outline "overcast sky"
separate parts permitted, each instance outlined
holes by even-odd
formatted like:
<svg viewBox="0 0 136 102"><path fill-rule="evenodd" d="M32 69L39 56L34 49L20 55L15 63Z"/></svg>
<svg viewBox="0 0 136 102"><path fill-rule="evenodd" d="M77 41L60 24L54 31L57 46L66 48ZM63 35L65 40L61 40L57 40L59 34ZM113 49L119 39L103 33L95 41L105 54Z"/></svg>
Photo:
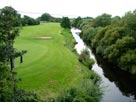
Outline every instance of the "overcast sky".
<svg viewBox="0 0 136 102"><path fill-rule="evenodd" d="M112 15L113 16L122 16L128 11L132 11L136 9L136 0L0 0L0 8L2 8L6 6L11 6L18 11L20 11L20 13L25 14L27 15L35 18L39 16L43 13L46 13L44 12L51 14L52 16L56 16L63 17L61 16L75 17L79 16L84 17L88 16L93 17L95 17L102 14L103 13L107 13Z"/></svg>

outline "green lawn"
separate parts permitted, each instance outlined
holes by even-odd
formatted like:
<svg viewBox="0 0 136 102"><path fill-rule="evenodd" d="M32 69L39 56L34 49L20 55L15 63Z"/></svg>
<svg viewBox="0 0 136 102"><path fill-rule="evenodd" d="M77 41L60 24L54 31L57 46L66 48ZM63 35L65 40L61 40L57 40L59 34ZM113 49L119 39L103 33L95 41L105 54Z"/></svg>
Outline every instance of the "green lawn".
<svg viewBox="0 0 136 102"><path fill-rule="evenodd" d="M23 27L21 30L20 36L16 39L15 43L15 47L19 50L27 50L27 52L24 56L24 63L22 64L19 63L19 59L16 59L16 68L18 73L17 75L19 79L20 77L23 81L19 82L19 86L28 90L33 90L37 92L43 97L54 95L62 89L75 84L77 80L79 80L82 76L81 69L83 66L78 62L77 57L77 56L64 46L65 44L64 36L61 33L62 29L59 24L60 23L47 23L36 26L31 26ZM33 38L37 36L46 36L53 37L50 39L43 39Z"/></svg>

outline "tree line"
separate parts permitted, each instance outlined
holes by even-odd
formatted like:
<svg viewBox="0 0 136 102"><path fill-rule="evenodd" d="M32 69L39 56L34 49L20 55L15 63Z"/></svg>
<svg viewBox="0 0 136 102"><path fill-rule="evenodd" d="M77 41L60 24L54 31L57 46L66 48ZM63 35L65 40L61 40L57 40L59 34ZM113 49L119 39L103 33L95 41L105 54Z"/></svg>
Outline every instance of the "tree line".
<svg viewBox="0 0 136 102"><path fill-rule="evenodd" d="M25 15L21 18L21 22L22 26L31 25L39 25L41 21L42 22L60 22L61 20L61 18L51 16L49 13L45 13L43 14L39 17L35 19L26 15Z"/></svg>
<svg viewBox="0 0 136 102"><path fill-rule="evenodd" d="M17 82L20 80L16 78L16 75L17 73L15 69L14 60L15 58L20 57L20 63L24 62L23 61L23 54L27 53L26 52L25 50L19 51L18 50L14 48L14 41L17 36L19 36L19 33L21 25L21 21L20 14L16 13L18 12L12 8L13 7L5 7L0 10L0 102L40 102L40 99L34 92L26 91L17 87Z"/></svg>
<svg viewBox="0 0 136 102"><path fill-rule="evenodd" d="M136 10L132 11L134 12L128 12L122 17L117 16L113 17L109 14L107 14L105 13L95 18L85 19L81 19L80 17L76 18L73 22L74 25L82 30L82 32L80 35L81 37L87 45L91 47L95 53L99 55L103 58L107 60L109 62L114 66L116 66L121 69L131 73L136 74Z"/></svg>

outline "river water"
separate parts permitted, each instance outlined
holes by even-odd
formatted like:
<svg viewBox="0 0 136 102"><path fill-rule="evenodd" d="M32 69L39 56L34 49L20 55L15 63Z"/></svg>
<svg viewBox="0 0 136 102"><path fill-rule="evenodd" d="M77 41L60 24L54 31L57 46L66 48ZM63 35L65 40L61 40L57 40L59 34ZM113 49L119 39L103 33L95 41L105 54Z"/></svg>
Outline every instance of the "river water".
<svg viewBox="0 0 136 102"><path fill-rule="evenodd" d="M136 99L136 77L134 76L129 75L124 72L117 70L119 71L115 70L111 70L110 65L102 64L98 63L101 62L105 62L102 60L98 60L94 55L90 49L85 45L83 41L79 36L79 35L81 31L77 29L72 28L71 30L72 34L75 39L77 43L75 47L75 48L79 54L80 54L83 49L87 48L89 50L91 58L93 58L95 60L95 64L93 66L92 70L96 72L101 78L102 79L102 83L101 88L102 86L104 90L104 94L101 102L136 102L135 97Z"/></svg>

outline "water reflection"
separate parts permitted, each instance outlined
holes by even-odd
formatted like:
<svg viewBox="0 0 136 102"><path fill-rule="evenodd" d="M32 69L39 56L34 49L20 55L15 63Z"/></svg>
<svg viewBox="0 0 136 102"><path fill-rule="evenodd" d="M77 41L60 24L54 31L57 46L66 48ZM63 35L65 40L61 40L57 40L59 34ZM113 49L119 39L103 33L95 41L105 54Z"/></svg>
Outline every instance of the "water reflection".
<svg viewBox="0 0 136 102"><path fill-rule="evenodd" d="M90 51L91 58L93 58L94 59L96 63L93 66L92 70L93 70L97 73L98 73L101 78L102 78L103 84L106 88L106 91L104 93L102 102L136 102L135 100L136 98L136 76L131 75L123 71L119 70L118 70L115 68L110 64L110 65L105 62L107 61L105 61L98 56L94 56L90 49L88 47L89 53ZM79 34L81 31L77 29L71 29L71 31L73 35L73 36L78 43L75 47L78 53L80 54L81 50L87 47L85 45L84 43L80 37L79 38Z"/></svg>
<svg viewBox="0 0 136 102"><path fill-rule="evenodd" d="M104 76L110 80L110 82L114 82L119 89L122 93L124 95L129 97L130 96L134 96L135 100L136 98L136 75L132 75L128 73L126 73L126 72L113 67L111 64L106 63L106 61L105 61L98 56L95 56L96 59L99 66L102 66L100 67L104 70L103 71Z"/></svg>

